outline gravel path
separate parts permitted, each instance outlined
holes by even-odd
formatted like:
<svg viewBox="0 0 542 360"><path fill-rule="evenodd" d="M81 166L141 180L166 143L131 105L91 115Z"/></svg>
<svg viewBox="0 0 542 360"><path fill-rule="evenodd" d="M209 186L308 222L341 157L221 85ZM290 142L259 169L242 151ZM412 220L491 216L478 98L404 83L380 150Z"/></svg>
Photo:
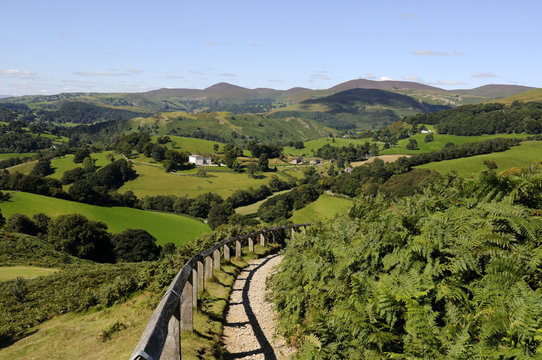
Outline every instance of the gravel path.
<svg viewBox="0 0 542 360"><path fill-rule="evenodd" d="M294 351L286 345L284 339L275 335L275 325L276 315L272 308L272 304L265 300L266 287L265 281L272 271L274 267L280 263L282 256L276 255L271 255L264 258L250 261L248 267L243 270L235 281L229 302L223 339L227 353L224 359L257 359L274 360L289 359Z"/></svg>

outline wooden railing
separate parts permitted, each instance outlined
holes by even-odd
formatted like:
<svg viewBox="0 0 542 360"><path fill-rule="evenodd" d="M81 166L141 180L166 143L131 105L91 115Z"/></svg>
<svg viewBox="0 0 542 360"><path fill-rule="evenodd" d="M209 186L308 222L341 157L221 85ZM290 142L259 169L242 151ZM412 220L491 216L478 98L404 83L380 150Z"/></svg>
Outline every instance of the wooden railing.
<svg viewBox="0 0 542 360"><path fill-rule="evenodd" d="M263 247L270 236L274 242L276 233L291 229L292 238L298 228L304 233L310 224L306 223L267 229L224 240L212 247L192 257L177 274L168 288L154 312L140 340L129 360L137 360L180 359L181 349L181 332L186 330L193 331L193 312L198 303L198 295L205 287L205 280L213 278L213 269L220 270L222 258L229 263L231 247L235 246L235 257L242 258L242 243L248 241L249 252L254 253L254 242L258 240Z"/></svg>

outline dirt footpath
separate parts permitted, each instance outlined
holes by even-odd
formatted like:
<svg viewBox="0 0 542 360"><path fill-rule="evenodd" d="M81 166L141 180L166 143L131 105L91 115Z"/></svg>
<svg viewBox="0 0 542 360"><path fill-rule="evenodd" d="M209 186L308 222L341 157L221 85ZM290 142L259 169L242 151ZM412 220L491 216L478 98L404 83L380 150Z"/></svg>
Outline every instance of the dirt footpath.
<svg viewBox="0 0 542 360"><path fill-rule="evenodd" d="M272 308L272 304L265 301L265 280L271 273L274 267L280 263L282 256L276 255L271 255L264 258L249 261L249 266L243 270L235 281L229 303L229 307L224 328L223 340L225 345L226 351L225 359L257 359L274 360L289 359L294 351L288 347L283 339L275 334L276 315Z"/></svg>

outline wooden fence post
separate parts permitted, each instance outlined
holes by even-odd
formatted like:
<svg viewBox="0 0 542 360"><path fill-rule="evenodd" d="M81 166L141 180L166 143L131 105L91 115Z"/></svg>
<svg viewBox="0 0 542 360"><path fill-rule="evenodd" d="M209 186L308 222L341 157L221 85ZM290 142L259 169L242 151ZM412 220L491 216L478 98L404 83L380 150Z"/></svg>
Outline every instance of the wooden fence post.
<svg viewBox="0 0 542 360"><path fill-rule="evenodd" d="M260 245L263 247L265 247L265 236L262 232L260 235Z"/></svg>
<svg viewBox="0 0 542 360"><path fill-rule="evenodd" d="M214 254L214 269L218 271L221 269L221 254L220 249L216 249L218 250L215 250L213 254Z"/></svg>
<svg viewBox="0 0 542 360"><path fill-rule="evenodd" d="M225 261L229 263L230 261L230 246L229 244L225 244L223 248L224 248L224 257Z"/></svg>
<svg viewBox="0 0 542 360"><path fill-rule="evenodd" d="M236 257L237 259L241 259L242 257L242 245L240 241L241 240L236 240Z"/></svg>
<svg viewBox="0 0 542 360"><path fill-rule="evenodd" d="M205 257L205 270L204 279L207 280L212 278L213 276L213 268L212 270L213 265L213 261L211 257L210 256L206 256L208 257Z"/></svg>
<svg viewBox="0 0 542 360"><path fill-rule="evenodd" d="M198 275L198 289L201 293L205 289L204 272L204 265L202 261L198 261L197 263Z"/></svg>
<svg viewBox="0 0 542 360"><path fill-rule="evenodd" d="M302 226L302 231L303 235L306 235L306 226Z"/></svg>
<svg viewBox="0 0 542 360"><path fill-rule="evenodd" d="M249 251L250 253L254 253L254 241L252 237L249 237L248 239Z"/></svg>
<svg viewBox="0 0 542 360"><path fill-rule="evenodd" d="M291 231L291 238L293 241L295 234L295 230L292 226Z"/></svg>
<svg viewBox="0 0 542 360"><path fill-rule="evenodd" d="M192 294L193 306L194 309L197 309L198 299L198 284L199 280L198 271L195 267L192 270L192 284L193 290Z"/></svg>
<svg viewBox="0 0 542 360"><path fill-rule="evenodd" d="M163 349L162 353L161 358L168 359L180 360L180 303L179 303L176 308L173 314L168 323L168 331L165 343Z"/></svg>
<svg viewBox="0 0 542 360"><path fill-rule="evenodd" d="M193 288L192 279L189 277L186 283L182 292L180 302L181 302L180 306L181 320L180 324L181 332L186 330L193 331Z"/></svg>

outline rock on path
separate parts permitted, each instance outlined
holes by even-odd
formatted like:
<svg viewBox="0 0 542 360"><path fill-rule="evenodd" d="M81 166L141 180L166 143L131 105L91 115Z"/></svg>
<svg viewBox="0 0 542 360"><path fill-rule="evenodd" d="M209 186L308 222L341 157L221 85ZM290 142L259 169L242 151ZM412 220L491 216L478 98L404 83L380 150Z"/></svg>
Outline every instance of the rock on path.
<svg viewBox="0 0 542 360"><path fill-rule="evenodd" d="M235 282L229 301L223 338L226 350L225 359L257 359L274 360L289 359L294 351L287 346L283 338L276 336L275 329L276 315L272 308L272 304L265 300L266 289L265 284L266 279L271 273L274 267L280 263L282 256L276 255L271 255L264 258L249 261L249 266L240 273Z"/></svg>

